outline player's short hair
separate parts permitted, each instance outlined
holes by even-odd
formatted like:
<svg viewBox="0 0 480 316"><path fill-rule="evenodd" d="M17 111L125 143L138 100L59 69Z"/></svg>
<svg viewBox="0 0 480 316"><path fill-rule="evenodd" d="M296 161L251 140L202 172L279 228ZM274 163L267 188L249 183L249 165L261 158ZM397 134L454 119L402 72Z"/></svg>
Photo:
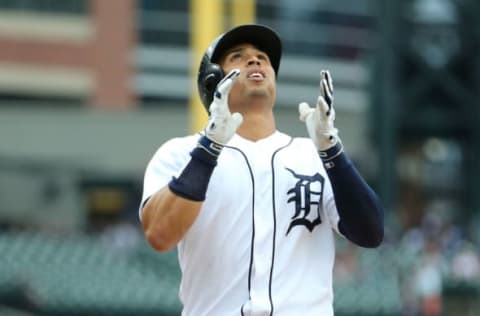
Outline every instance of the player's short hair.
<svg viewBox="0 0 480 316"><path fill-rule="evenodd" d="M197 79L197 84L199 93L201 100L207 111L213 99L214 92L217 85L225 75L220 65L218 64L225 53L234 46L244 43L249 43L267 54L269 58L276 75L278 75L282 50L282 46L281 41L278 35L274 30L267 26L258 24L247 24L235 27L217 37L210 45L204 54L200 64Z"/></svg>

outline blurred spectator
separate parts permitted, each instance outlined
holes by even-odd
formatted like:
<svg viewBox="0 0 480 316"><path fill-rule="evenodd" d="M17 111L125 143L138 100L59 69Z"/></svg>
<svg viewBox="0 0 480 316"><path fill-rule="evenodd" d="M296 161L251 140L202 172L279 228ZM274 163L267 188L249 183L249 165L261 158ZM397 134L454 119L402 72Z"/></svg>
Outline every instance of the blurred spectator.
<svg viewBox="0 0 480 316"><path fill-rule="evenodd" d="M113 222L104 229L100 235L102 242L106 245L108 249L121 254L127 253L131 251L135 251L141 243L143 239L142 235L140 231L136 225L130 221L124 220L118 220L117 222Z"/></svg>
<svg viewBox="0 0 480 316"><path fill-rule="evenodd" d="M464 242L463 245L452 259L451 268L451 277L458 281L469 282L474 282L480 278L480 258L473 245L467 242Z"/></svg>
<svg viewBox="0 0 480 316"><path fill-rule="evenodd" d="M444 263L438 242L434 236L429 236L426 241L424 249L424 252L420 258L414 274L414 287L415 293L419 299L420 315L425 316L439 316L442 311L442 295Z"/></svg>
<svg viewBox="0 0 480 316"><path fill-rule="evenodd" d="M336 264L335 262L334 273L335 283L342 284L346 284L353 281L359 272L357 268L358 262L358 249L347 243L343 240L338 240L337 243Z"/></svg>

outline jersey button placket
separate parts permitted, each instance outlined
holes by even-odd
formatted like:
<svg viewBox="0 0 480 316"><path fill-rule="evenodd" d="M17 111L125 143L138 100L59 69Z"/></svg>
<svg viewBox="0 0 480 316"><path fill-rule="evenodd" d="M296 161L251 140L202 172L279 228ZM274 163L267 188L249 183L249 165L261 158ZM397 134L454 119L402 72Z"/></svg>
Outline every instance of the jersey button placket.
<svg viewBox="0 0 480 316"><path fill-rule="evenodd" d="M255 217L254 221L255 225L254 254L253 262L254 266L254 273L252 277L252 286L251 290L252 306L253 315L268 315L268 311L270 310L269 291L271 260L273 237L273 221L271 197L272 195L271 187L270 156L261 146L258 146L253 155L253 166L255 185Z"/></svg>

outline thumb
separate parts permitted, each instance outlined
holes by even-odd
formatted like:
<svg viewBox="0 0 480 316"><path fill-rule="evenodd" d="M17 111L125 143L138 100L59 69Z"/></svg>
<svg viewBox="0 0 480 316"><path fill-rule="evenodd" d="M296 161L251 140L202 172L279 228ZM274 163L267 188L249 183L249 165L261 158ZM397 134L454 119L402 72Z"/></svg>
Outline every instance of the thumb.
<svg viewBox="0 0 480 316"><path fill-rule="evenodd" d="M314 109L309 106L308 103L304 102L300 103L298 108L299 110L299 119L303 122L305 122L307 118L310 114L314 112Z"/></svg>
<svg viewBox="0 0 480 316"><path fill-rule="evenodd" d="M231 115L233 125L235 128L236 131L241 124L242 124L243 120L243 115L237 112L236 112Z"/></svg>

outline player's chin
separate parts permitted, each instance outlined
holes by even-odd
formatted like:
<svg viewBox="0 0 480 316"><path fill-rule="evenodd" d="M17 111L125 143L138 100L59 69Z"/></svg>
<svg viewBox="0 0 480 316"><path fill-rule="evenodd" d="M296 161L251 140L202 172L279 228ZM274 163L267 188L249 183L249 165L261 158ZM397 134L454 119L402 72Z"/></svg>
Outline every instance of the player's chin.
<svg viewBox="0 0 480 316"><path fill-rule="evenodd" d="M251 103L256 104L261 104L271 106L275 103L275 94L273 94L267 91L261 91L257 90L253 92L248 94L247 98Z"/></svg>
<svg viewBox="0 0 480 316"><path fill-rule="evenodd" d="M255 85L257 86L252 86L248 87L248 94L252 96L264 97L268 97L274 95L275 91L268 86L266 85Z"/></svg>
<svg viewBox="0 0 480 316"><path fill-rule="evenodd" d="M271 93L266 89L250 89L247 94L249 98L262 99L267 99L272 97Z"/></svg>

